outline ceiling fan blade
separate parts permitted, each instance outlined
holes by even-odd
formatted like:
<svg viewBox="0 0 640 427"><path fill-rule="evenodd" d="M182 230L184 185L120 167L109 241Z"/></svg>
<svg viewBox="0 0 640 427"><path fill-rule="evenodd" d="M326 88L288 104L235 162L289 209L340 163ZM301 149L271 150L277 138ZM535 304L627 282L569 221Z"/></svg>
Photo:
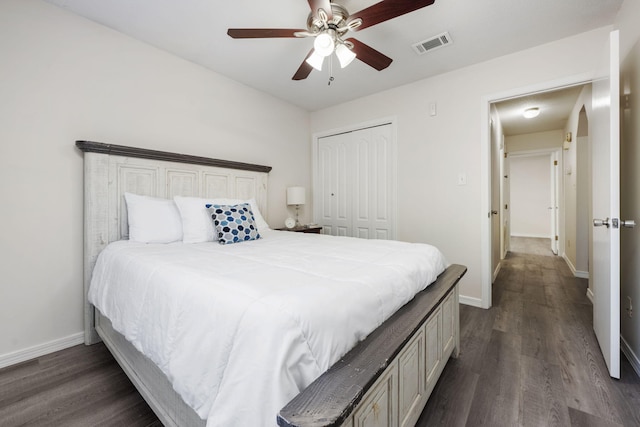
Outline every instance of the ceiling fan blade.
<svg viewBox="0 0 640 427"><path fill-rule="evenodd" d="M322 8L325 12L329 20L331 20L333 16L332 11L330 0L308 0L308 2L314 17L318 17L318 10Z"/></svg>
<svg viewBox="0 0 640 427"><path fill-rule="evenodd" d="M311 50L305 58L299 68L296 72L292 78L292 80L302 80L307 78L310 74L313 69L313 67L305 61L313 54L314 49L311 49Z"/></svg>
<svg viewBox="0 0 640 427"><path fill-rule="evenodd" d="M380 52L365 44L353 38L349 38L349 39L344 40L353 44L353 51L356 55L356 58L379 71L383 70L389 66L393 60Z"/></svg>
<svg viewBox="0 0 640 427"><path fill-rule="evenodd" d="M294 33L302 32L306 32L306 29L260 29L244 28L242 29L228 29L227 34L231 37L236 39L241 38L290 38L297 37Z"/></svg>
<svg viewBox="0 0 640 427"><path fill-rule="evenodd" d="M362 19L362 24L353 31L358 31L405 14L425 7L433 4L436 0L383 0L356 13L351 14L347 20L349 22L357 18Z"/></svg>

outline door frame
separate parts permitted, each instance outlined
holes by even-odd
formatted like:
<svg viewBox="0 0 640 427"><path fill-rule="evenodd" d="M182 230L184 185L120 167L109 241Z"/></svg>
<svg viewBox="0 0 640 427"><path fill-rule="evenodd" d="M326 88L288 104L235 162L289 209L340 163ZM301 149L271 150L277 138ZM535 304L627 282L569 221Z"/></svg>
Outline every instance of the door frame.
<svg viewBox="0 0 640 427"><path fill-rule="evenodd" d="M325 137L386 125L390 125L391 141L391 149L389 154L391 162L391 172L389 177L392 181L391 185L393 189L391 193L392 227L391 239L396 240L398 237L398 190L397 161L398 157L397 152L397 116L389 116L358 123L346 125L340 127L318 132L312 134L312 150L311 154L312 170L312 196L313 204L312 209L314 222L318 221L319 215L317 210L319 205L317 190L319 183L318 159L319 139Z"/></svg>
<svg viewBox="0 0 640 427"><path fill-rule="evenodd" d="M481 255L481 308L489 308L493 305L491 296L493 277L491 266L492 242L491 235L492 231L490 215L491 207L491 147L490 104L497 102L542 92L556 90L579 85L589 84L600 77L591 73L584 73L550 81L537 83L505 91L485 95L481 97L481 114L480 157L480 175L481 197L480 209L481 227L480 251Z"/></svg>
<svg viewBox="0 0 640 427"><path fill-rule="evenodd" d="M552 227L551 244L551 248L554 255L559 255L562 246L560 242L564 242L564 229L560 220L560 216L564 218L564 213L560 211L564 208L564 201L560 196L564 187L564 173L561 173L561 166L563 162L562 154L564 150L560 148L550 155L551 192L552 216L551 221Z"/></svg>
<svg viewBox="0 0 640 427"><path fill-rule="evenodd" d="M550 161L549 169L550 177L549 199L554 208L550 214L551 230L550 228L551 250L555 247L556 251L555 255L558 255L559 250L558 246L559 242L563 241L564 231L561 226L559 218L563 212L564 205L559 200L559 194L561 186L561 176L558 172L559 168L562 163L561 158L562 148L549 148L533 150L527 150L511 152L507 153L509 158L524 157L543 157ZM554 240L554 236L558 236L558 240ZM510 185L509 192L513 191ZM559 162L554 166L554 161ZM510 174L513 172L510 169Z"/></svg>
<svg viewBox="0 0 640 427"><path fill-rule="evenodd" d="M503 134L500 152L500 189L500 210L501 214L500 229L499 231L501 244L500 249L500 261L502 262L506 257L511 247L510 233L511 225L511 212L509 208L511 204L511 187L509 179L510 175L510 160L504 146L504 136ZM494 274L493 280L497 279Z"/></svg>

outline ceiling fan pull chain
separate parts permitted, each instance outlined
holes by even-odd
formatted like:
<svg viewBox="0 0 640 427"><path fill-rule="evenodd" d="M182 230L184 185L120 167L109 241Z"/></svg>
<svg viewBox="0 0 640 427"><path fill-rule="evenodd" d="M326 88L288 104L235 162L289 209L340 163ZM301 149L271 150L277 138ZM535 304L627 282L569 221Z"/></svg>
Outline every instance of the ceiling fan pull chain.
<svg viewBox="0 0 640 427"><path fill-rule="evenodd" d="M333 55L332 55L330 56L329 57L329 78L328 85L329 87L334 80L333 73Z"/></svg>

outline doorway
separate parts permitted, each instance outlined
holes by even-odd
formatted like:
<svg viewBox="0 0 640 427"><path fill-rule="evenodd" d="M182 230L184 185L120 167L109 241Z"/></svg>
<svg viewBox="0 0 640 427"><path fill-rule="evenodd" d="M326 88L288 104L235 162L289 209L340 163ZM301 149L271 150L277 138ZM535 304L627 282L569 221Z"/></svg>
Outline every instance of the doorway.
<svg viewBox="0 0 640 427"><path fill-rule="evenodd" d="M559 199L560 187L558 171L559 167L560 149L555 150L543 150L532 152L510 152L505 159L510 171L509 175L505 175L505 181L508 180L510 207L510 232L507 238L518 237L536 238L546 242L547 247L554 255L558 255L560 225L559 220L560 206Z"/></svg>
<svg viewBox="0 0 640 427"><path fill-rule="evenodd" d="M572 212L569 218L571 227L575 227L576 197L568 199L566 184L569 175L575 176L575 141L573 147L565 145L566 130L571 128L575 140L575 121L568 122L569 115L574 121L579 97L585 97L585 87L590 87L590 80L577 78L561 80L546 84L485 97L482 102L483 113L488 119L482 122L481 178L482 202L482 213L485 218L495 212L501 216L500 221L483 221L481 237L483 246L482 257L482 295L481 306L485 308L491 307L491 290L494 276L498 269L493 261L495 235L501 236L496 240L504 241L502 259L509 248L508 235L504 227L512 227L509 217L511 213L508 192L504 195L503 187L511 185L507 178L509 169L508 159L512 152L533 152L545 150L548 157L551 152L557 153L555 158L547 157L549 161L557 162L555 170L548 175L552 182L555 173L555 188L546 207L550 215L545 215L552 229L553 245L554 252L565 258L564 235L567 225L567 215L564 208L569 209L568 204L572 204ZM548 127L539 127L539 119L527 121L522 117L523 110L536 105L542 105L540 118L545 117ZM559 103L569 104L564 106L564 116L549 116L550 107ZM502 129L504 142L498 146L495 142L500 140L500 136L496 137L494 129ZM495 180L496 158L499 158L500 180ZM495 192L501 192L503 201L497 207L495 201ZM498 157L495 153L498 149L505 150ZM520 121L513 127L516 117ZM506 111L503 106L511 107Z"/></svg>

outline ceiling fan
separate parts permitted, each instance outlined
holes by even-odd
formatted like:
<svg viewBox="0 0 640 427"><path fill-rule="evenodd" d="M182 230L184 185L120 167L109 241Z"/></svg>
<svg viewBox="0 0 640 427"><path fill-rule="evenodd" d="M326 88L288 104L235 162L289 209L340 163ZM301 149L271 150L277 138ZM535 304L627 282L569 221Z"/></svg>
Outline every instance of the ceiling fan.
<svg viewBox="0 0 640 427"><path fill-rule="evenodd" d="M313 69L321 70L324 59L335 52L342 68L346 67L353 59L357 58L380 72L391 64L392 59L371 47L353 38L344 38L349 31L358 31L433 4L436 0L383 0L354 14L349 14L346 8L329 0L308 0L311 11L308 17L306 29L257 29L253 28L235 29L228 29L227 34L233 38L296 38L315 37L314 46L292 78L294 80L302 80L307 78Z"/></svg>

